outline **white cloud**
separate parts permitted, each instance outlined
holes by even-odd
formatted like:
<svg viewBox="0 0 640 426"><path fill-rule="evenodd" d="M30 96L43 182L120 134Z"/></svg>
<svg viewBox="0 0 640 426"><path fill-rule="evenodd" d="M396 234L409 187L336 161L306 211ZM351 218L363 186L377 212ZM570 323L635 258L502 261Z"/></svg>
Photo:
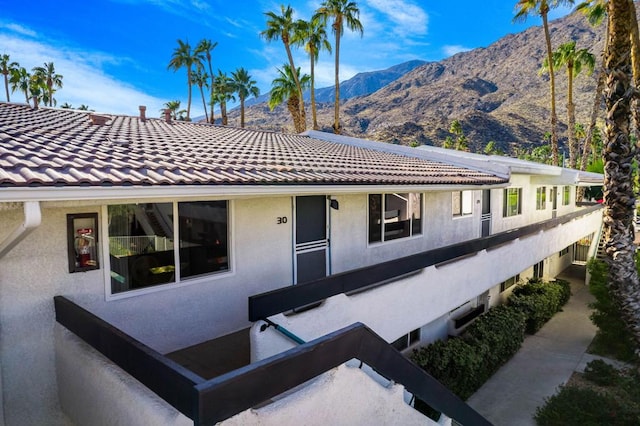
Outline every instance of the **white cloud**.
<svg viewBox="0 0 640 426"><path fill-rule="evenodd" d="M446 57L452 56L458 53L468 51L473 49L464 46L458 45L446 45L442 47L443 52Z"/></svg>
<svg viewBox="0 0 640 426"><path fill-rule="evenodd" d="M0 23L0 28L5 28L13 32L26 36L30 37L34 37L38 36L36 32L28 28L18 24L13 23L9 23L5 24Z"/></svg>
<svg viewBox="0 0 640 426"><path fill-rule="evenodd" d="M101 52L79 51L70 48L60 47L60 43L50 43L27 40L14 36L0 33L0 44L9 55L22 66L29 70L35 66L39 66L44 62L54 62L57 72L63 76L63 88L58 90L55 96L59 105L67 102L75 106L85 104L97 111L108 113L138 114L138 105L146 105L150 116L154 116L156 111L161 108L164 101L144 93L132 86L117 80L103 72L98 65L106 63L119 63L119 60ZM11 98L15 101L23 101L23 96L16 91Z"/></svg>
<svg viewBox="0 0 640 426"><path fill-rule="evenodd" d="M384 14L389 20L395 24L393 31L395 34L403 36L414 36L425 35L428 30L428 15L422 8L410 1L404 0L367 0L367 4L371 7Z"/></svg>

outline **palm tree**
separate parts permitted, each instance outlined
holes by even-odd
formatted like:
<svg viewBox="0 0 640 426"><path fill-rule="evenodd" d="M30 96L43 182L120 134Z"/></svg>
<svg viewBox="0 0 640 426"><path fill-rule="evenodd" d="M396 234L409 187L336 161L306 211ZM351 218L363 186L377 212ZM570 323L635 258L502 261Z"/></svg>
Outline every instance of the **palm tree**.
<svg viewBox="0 0 640 426"><path fill-rule="evenodd" d="M58 89L62 88L63 86L62 80L63 76L56 73L54 63L52 62L45 62L43 67L34 67L32 71L35 74L41 76L45 80L46 86L46 93L45 98L47 98L48 106L52 106L56 103L53 97L53 93Z"/></svg>
<svg viewBox="0 0 640 426"><path fill-rule="evenodd" d="M227 101L235 100L233 83L231 79L226 74L219 70L218 71L218 75L213 79L214 91L213 99L220 105L220 111L222 119L222 125L228 125L228 118L226 106Z"/></svg>
<svg viewBox="0 0 640 426"><path fill-rule="evenodd" d="M186 114L186 121L190 121L190 114L192 95L192 86L193 82L192 75L192 66L197 63L198 63L201 58L199 53L192 51L190 44L179 39L177 39L178 47L174 49L172 56L167 68L176 71L183 67L187 68L188 99Z"/></svg>
<svg viewBox="0 0 640 426"><path fill-rule="evenodd" d="M177 100L171 100L173 101L168 101L162 106L166 107L159 112L163 113L166 108L170 111L171 117L175 120L177 119L178 115L177 116L178 111L180 108L181 101Z"/></svg>
<svg viewBox="0 0 640 426"><path fill-rule="evenodd" d="M339 134L341 130L340 126L339 111L340 94L339 83L339 64L340 42L341 37L344 30L344 23L346 22L348 28L353 31L359 31L362 37L363 32L363 28L362 24L359 20L359 9L356 3L348 0L325 0L317 11L313 19L320 19L324 26L329 19L333 18L332 30L335 35L335 89L334 112L334 122L333 126L335 134Z"/></svg>
<svg viewBox="0 0 640 426"><path fill-rule="evenodd" d="M207 112L206 101L203 88L208 88L209 86L208 82L209 76L203 69L202 66L197 66L196 70L192 76L193 81L199 88L201 94L206 122L209 122L209 117Z"/></svg>
<svg viewBox="0 0 640 426"><path fill-rule="evenodd" d="M319 53L323 49L331 53L332 49L327 37L325 26L317 19L308 21L299 21L300 31L295 33L294 42L303 45L305 50L309 55L310 59L310 96L312 113L313 129L318 131L317 115L315 97L315 74L314 67L316 62L318 61Z"/></svg>
<svg viewBox="0 0 640 426"><path fill-rule="evenodd" d="M255 97L259 96L260 92L259 88L256 86L257 82L251 79L251 77L245 69L241 67L234 72L232 72L232 78L235 91L238 95L240 102L241 127L245 128L245 99L251 95Z"/></svg>
<svg viewBox="0 0 640 426"><path fill-rule="evenodd" d="M269 42L280 39L284 45L289 62L290 69L296 69L291 51L292 39L295 33L300 31L299 25L298 21L293 21L293 9L288 5L285 9L285 5L281 5L281 15L278 15L273 12L264 13L267 17L267 29L261 32L261 36ZM290 74L294 80L300 102L298 102L299 116L305 118L303 96L303 91L297 73ZM302 131L306 130L306 122L303 121Z"/></svg>
<svg viewBox="0 0 640 426"><path fill-rule="evenodd" d="M557 119L555 99L555 79L552 56L553 48L552 50L550 35L548 25L548 14L551 9L563 5L573 4L573 0L519 0L516 4L516 13L513 21L524 21L530 14L538 14L542 19L545 38L547 51L547 59L550 84L551 123L551 145L553 165L558 165L558 148L557 125Z"/></svg>
<svg viewBox="0 0 640 426"><path fill-rule="evenodd" d="M595 67L595 57L586 49L582 49L576 50L576 43L573 41L560 45L557 50L553 52L552 57L553 67L559 69L564 66L567 68L568 87L567 98L568 130L569 152L569 168L576 168L578 153L578 148L574 131L576 126L575 121L575 105L573 102L573 80L581 71L584 65L590 75ZM546 58L543 64L543 69L549 69L549 64Z"/></svg>
<svg viewBox="0 0 640 426"><path fill-rule="evenodd" d="M603 153L605 178L604 183L604 209L603 232L609 268L609 280L608 285L619 305L621 314L637 343L640 344L640 283L635 264L635 249L632 222L635 197L633 190L633 161L636 150L629 133L631 113L631 98L635 95L632 83L631 46L630 40L632 12L629 0L608 0L608 46L606 54L605 69L607 73L605 96L607 115Z"/></svg>
<svg viewBox="0 0 640 426"><path fill-rule="evenodd" d="M9 81L11 85L12 92L18 90L23 92L25 96L25 101L28 105L29 101L29 87L31 75L28 72L24 67L20 67L12 69L11 74Z"/></svg>
<svg viewBox="0 0 640 426"><path fill-rule="evenodd" d="M64 102L60 107L60 108L65 109L71 109L73 108L71 104L67 102Z"/></svg>
<svg viewBox="0 0 640 426"><path fill-rule="evenodd" d="M305 117L300 115L299 104L302 102L295 81L299 81L303 88L308 88L310 83L310 77L307 75L300 76L300 69L295 70L299 77L294 79L292 70L288 64L283 64L282 69L278 69L279 76L273 80L268 103L271 110L286 100L288 109L294 122L295 132L300 133L305 130ZM304 108L301 113L304 114Z"/></svg>
<svg viewBox="0 0 640 426"><path fill-rule="evenodd" d="M8 54L0 55L0 71L3 75L4 79L4 83L7 102L10 102L9 85L9 75L13 72L11 71L15 69L20 65L16 62L10 62L10 57Z"/></svg>
<svg viewBox="0 0 640 426"><path fill-rule="evenodd" d="M88 111L90 110L89 106L85 104L81 104L77 109L79 110Z"/></svg>
<svg viewBox="0 0 640 426"><path fill-rule="evenodd" d="M43 74L39 73L35 73L30 76L28 90L29 90L29 94L34 103L33 107L37 110L41 100L45 99L49 100L46 96L48 88L46 84L46 78Z"/></svg>
<svg viewBox="0 0 640 426"><path fill-rule="evenodd" d="M201 39L197 46L195 50L197 54L204 54L207 60L209 71L209 76L213 79L214 74L213 74L211 57L211 53L218 43L207 39ZM211 105L211 118L207 117L207 122L213 123L214 120L213 115L213 105ZM213 97L213 80L210 85L210 98Z"/></svg>

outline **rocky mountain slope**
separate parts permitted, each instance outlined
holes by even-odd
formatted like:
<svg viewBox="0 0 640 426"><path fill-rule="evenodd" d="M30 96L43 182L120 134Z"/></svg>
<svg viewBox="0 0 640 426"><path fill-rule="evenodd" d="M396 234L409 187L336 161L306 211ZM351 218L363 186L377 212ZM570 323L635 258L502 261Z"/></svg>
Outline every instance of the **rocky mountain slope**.
<svg viewBox="0 0 640 426"><path fill-rule="evenodd" d="M460 121L472 151L480 151L490 141L495 141L499 147L508 152L516 146L531 146L543 143L544 133L549 130L549 85L547 76L540 76L538 72L546 54L544 37L541 27L532 27L520 33L509 35L486 47L458 54L439 62L424 63L371 94L347 99L341 107L341 117L345 134L393 143L441 145L448 134L451 122L456 119ZM574 40L578 49L587 48L595 55L599 64L603 41L604 26L594 28L578 12L549 23L553 47ZM246 112L247 127L252 128L292 131L291 119L285 108L281 106L272 111L263 103L249 107ZM588 123L595 85L595 74L590 76L584 71L574 81L574 98L578 123ZM557 98L557 112L560 125L559 133L561 144L566 140L566 98L567 82L566 69L556 70ZM323 130L331 131L333 105L329 102L319 104L319 123ZM307 123L311 128L311 112L307 107ZM234 125L237 119L233 117L229 124Z"/></svg>

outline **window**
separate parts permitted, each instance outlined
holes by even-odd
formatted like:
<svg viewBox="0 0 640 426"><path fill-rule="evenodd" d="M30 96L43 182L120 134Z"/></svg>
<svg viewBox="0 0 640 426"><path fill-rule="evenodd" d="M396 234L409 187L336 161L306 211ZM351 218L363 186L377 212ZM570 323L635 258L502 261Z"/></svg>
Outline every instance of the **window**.
<svg viewBox="0 0 640 426"><path fill-rule="evenodd" d="M508 279L500 284L500 292L504 292L504 291L518 283L520 280L520 275L518 274Z"/></svg>
<svg viewBox="0 0 640 426"><path fill-rule="evenodd" d="M392 346L399 351L401 351L420 341L421 335L420 328L419 328L412 331L407 334L402 336L398 339L391 343Z"/></svg>
<svg viewBox="0 0 640 426"><path fill-rule="evenodd" d="M454 217L468 215L472 214L472 205L473 191L454 191L452 194L452 213Z"/></svg>
<svg viewBox="0 0 640 426"><path fill-rule="evenodd" d="M569 253L570 246L567 247L563 249L559 252L559 257L561 257Z"/></svg>
<svg viewBox="0 0 640 426"><path fill-rule="evenodd" d="M569 186L564 186L563 188L563 192L562 205L564 205L565 206L570 204L570 193L571 187Z"/></svg>
<svg viewBox="0 0 640 426"><path fill-rule="evenodd" d="M421 234L422 198L422 194L416 193L395 193L391 194L369 194L369 242L375 242L386 241Z"/></svg>
<svg viewBox="0 0 640 426"><path fill-rule="evenodd" d="M508 217L518 215L522 213L521 199L522 197L522 188L507 188L504 190L503 213L503 217Z"/></svg>
<svg viewBox="0 0 640 426"><path fill-rule="evenodd" d="M108 206L108 224L111 285L112 294L120 293L125 291L176 282L182 279L228 270L228 207L226 201L206 201L201 202L132 204ZM176 225L178 230L177 246L174 236Z"/></svg>
<svg viewBox="0 0 640 426"><path fill-rule="evenodd" d="M536 190L536 210L542 210L546 209L546 187L538 187Z"/></svg>

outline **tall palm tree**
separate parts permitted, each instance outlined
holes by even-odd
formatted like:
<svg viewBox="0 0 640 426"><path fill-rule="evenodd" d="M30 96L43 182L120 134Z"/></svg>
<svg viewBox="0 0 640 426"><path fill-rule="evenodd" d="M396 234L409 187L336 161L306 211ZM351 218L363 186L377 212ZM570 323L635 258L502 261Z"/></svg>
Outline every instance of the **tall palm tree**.
<svg viewBox="0 0 640 426"><path fill-rule="evenodd" d="M52 107L55 103L55 99L53 97L53 93L58 89L62 88L63 86L62 80L63 76L57 73L56 74L54 63L52 62L45 62L43 67L34 67L32 70L35 75L39 75L45 80L46 88L46 94L43 95L47 100L48 105Z"/></svg>
<svg viewBox="0 0 640 426"><path fill-rule="evenodd" d="M583 67L586 67L589 74L591 74L595 66L595 57L586 49L576 49L576 44L574 40L561 45L553 52L552 57L553 67L559 69L566 66L568 82L567 100L569 155L569 168L576 168L578 153L578 148L575 135L575 105L573 101L573 80L581 71ZM549 64L546 59L543 64L543 69L549 69Z"/></svg>
<svg viewBox="0 0 640 426"><path fill-rule="evenodd" d="M209 118L206 105L206 101L204 93L204 88L208 88L209 86L208 82L209 76L204 70L201 65L196 67L196 69L192 76L193 81L199 88L201 94L206 122L209 122Z"/></svg>
<svg viewBox="0 0 640 426"><path fill-rule="evenodd" d="M281 69L277 69L279 76L273 80L268 103L271 110L286 100L288 110L292 116L296 133L302 133L305 129L305 117L300 115L299 105L302 101L299 94L295 81L299 81L303 88L308 88L311 78L307 75L300 76L300 69L296 69L297 79L294 79L292 70L288 64L284 64ZM304 108L301 113L304 114Z"/></svg>
<svg viewBox="0 0 640 426"><path fill-rule="evenodd" d="M64 102L60 107L60 108L65 109L71 109L73 108L71 104L67 102Z"/></svg>
<svg viewBox="0 0 640 426"><path fill-rule="evenodd" d="M213 80L214 90L213 100L214 98L220 106L220 111L222 119L222 125L228 125L228 118L226 105L227 101L235 100L233 83L226 73L218 70L218 73Z"/></svg>
<svg viewBox="0 0 640 426"><path fill-rule="evenodd" d="M323 49L331 53L332 49L328 39L325 27L319 19L312 19L309 21L299 21L300 32L295 32L294 43L303 45L305 50L308 54L310 59L310 96L312 115L313 129L318 131L317 114L315 96L315 72L314 67L316 62L318 61L319 53Z"/></svg>
<svg viewBox="0 0 640 426"><path fill-rule="evenodd" d="M320 7L316 12L313 19L319 19L325 26L329 19L333 19L332 30L335 35L335 88L334 111L334 122L333 127L336 134L341 133L339 114L340 91L339 84L339 64L340 40L344 31L345 22L350 30L359 32L362 37L363 31L363 26L359 19L360 12L356 2L345 0L324 0Z"/></svg>
<svg viewBox="0 0 640 426"><path fill-rule="evenodd" d="M524 21L530 14L538 14L542 19L547 52L547 60L549 64L548 71L549 75L550 87L551 123L551 145L553 165L558 165L558 149L557 120L555 96L555 78L552 57L553 52L548 25L548 14L551 9L559 6L572 4L574 0L518 0L516 4L516 13L513 21Z"/></svg>
<svg viewBox="0 0 640 426"><path fill-rule="evenodd" d="M293 9L288 5L285 9L285 5L281 5L281 16L271 11L264 14L267 16L267 28L261 32L261 36L269 42L280 39L285 47L289 63L290 69L296 69L291 51L292 39L295 33L300 31L299 21L293 21ZM299 117L305 117L304 111L303 92L300 82L296 73L292 73L296 88L298 92L298 97L302 101L298 103L299 113ZM306 122L303 122L302 131L306 130Z"/></svg>
<svg viewBox="0 0 640 426"><path fill-rule="evenodd" d="M176 120L178 116L178 110L180 109L181 101L177 100L171 100L173 101L168 101L162 105L166 107L159 112L164 112L165 108L169 110L172 118Z"/></svg>
<svg viewBox="0 0 640 426"><path fill-rule="evenodd" d="M29 94L34 104L33 106L36 110L39 106L39 103L44 99L48 100L47 95L47 91L46 78L43 74L39 73L34 73L30 76L28 88Z"/></svg>
<svg viewBox="0 0 640 426"><path fill-rule="evenodd" d="M85 104L81 104L77 109L79 110L88 111L90 110L89 106Z"/></svg>
<svg viewBox="0 0 640 426"><path fill-rule="evenodd" d="M192 97L192 87L193 83L192 74L192 68L200 59L200 54L192 50L190 44L179 39L177 39L178 47L174 49L171 59L167 67L175 72L184 67L187 69L188 99L186 114L186 121L190 121L190 113Z"/></svg>
<svg viewBox="0 0 640 426"><path fill-rule="evenodd" d="M24 93L25 97L25 101L28 105L29 101L29 87L31 75L28 72L24 67L20 67L12 69L11 74L9 81L11 85L12 91L18 90Z"/></svg>
<svg viewBox="0 0 640 426"><path fill-rule="evenodd" d="M218 43L207 39L201 39L195 49L198 54L204 54L207 61L209 71L209 75L212 80L214 75L212 68L211 53ZM207 122L213 123L213 104L211 107L211 118L207 117ZM210 88L210 98L213 97L213 81L211 81Z"/></svg>
<svg viewBox="0 0 640 426"><path fill-rule="evenodd" d="M251 95L255 97L259 96L260 92L259 88L256 86L257 82L251 79L251 77L245 69L241 67L234 72L232 74L233 85L240 101L241 128L245 128L245 99Z"/></svg>
<svg viewBox="0 0 640 426"><path fill-rule="evenodd" d="M8 54L0 55L0 72L3 74L5 90L7 102L10 102L9 85L9 76L13 70L19 67L19 64L16 62L10 62L10 57Z"/></svg>
<svg viewBox="0 0 640 426"><path fill-rule="evenodd" d="M630 39L632 12L629 0L608 0L608 45L606 57L607 86L605 92L607 115L603 153L605 178L604 183L604 210L603 231L609 268L609 287L618 303L622 315L637 344L640 344L640 283L634 260L635 250L632 222L635 197L633 190L633 168L632 164L636 150L629 133L631 117L631 98L635 95L632 82L631 47Z"/></svg>

